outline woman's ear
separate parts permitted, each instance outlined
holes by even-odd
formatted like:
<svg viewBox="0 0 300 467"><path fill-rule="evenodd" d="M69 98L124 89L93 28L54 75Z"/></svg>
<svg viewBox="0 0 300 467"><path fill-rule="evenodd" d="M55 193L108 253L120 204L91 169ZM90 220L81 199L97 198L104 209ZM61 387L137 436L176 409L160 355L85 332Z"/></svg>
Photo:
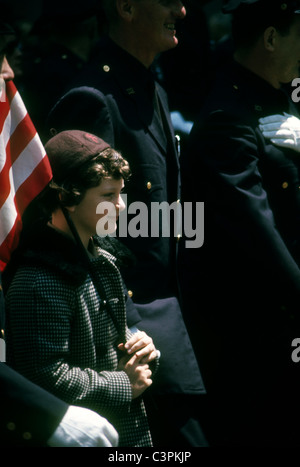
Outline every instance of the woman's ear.
<svg viewBox="0 0 300 467"><path fill-rule="evenodd" d="M277 30L273 27L268 27L265 31L263 36L265 49L270 52L274 52L276 46L277 36Z"/></svg>
<svg viewBox="0 0 300 467"><path fill-rule="evenodd" d="M65 208L68 212L72 213L75 212L76 208L75 204L74 206L65 206Z"/></svg>
<svg viewBox="0 0 300 467"><path fill-rule="evenodd" d="M134 7L133 8L132 0L117 0L116 3L117 10L120 17L124 20L131 21L133 11Z"/></svg>
<svg viewBox="0 0 300 467"><path fill-rule="evenodd" d="M70 212L74 212L76 207L75 205L71 206L66 206L65 203L65 197L63 193L59 193L59 200L62 204L66 210L68 210Z"/></svg>

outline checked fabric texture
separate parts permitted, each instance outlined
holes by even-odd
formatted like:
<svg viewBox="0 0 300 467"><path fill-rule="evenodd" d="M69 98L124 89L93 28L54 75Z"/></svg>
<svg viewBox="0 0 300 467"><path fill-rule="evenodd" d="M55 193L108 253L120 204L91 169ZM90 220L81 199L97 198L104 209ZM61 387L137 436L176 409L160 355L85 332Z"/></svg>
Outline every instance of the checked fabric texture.
<svg viewBox="0 0 300 467"><path fill-rule="evenodd" d="M126 326L125 296L121 277L113 256L101 249L97 249L99 256L93 260L93 267L101 281L105 297L100 297L85 267L78 260L78 253L74 243L49 227L41 240L33 239L31 245L23 254L7 294L7 361L15 369L30 379L70 404L84 406L96 411L109 420L119 432L119 446L152 446L145 408L142 398L132 399L129 379L125 372L117 370L118 358L118 333L106 306L108 300L118 323L128 338L131 333Z"/></svg>

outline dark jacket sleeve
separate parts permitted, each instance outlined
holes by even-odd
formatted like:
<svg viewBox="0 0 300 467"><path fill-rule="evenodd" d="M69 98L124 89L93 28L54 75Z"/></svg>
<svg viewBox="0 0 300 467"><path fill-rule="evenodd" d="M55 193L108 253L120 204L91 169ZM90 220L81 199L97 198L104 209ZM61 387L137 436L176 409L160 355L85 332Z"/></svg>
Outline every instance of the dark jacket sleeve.
<svg viewBox="0 0 300 467"><path fill-rule="evenodd" d="M201 161L195 169L194 173L201 173L201 183L204 187L204 198L206 202L206 212L214 212L214 232L208 232L211 237L215 236L217 232L222 232L230 242L236 252L237 246L247 253L247 257L256 262L267 273L269 278L273 277L275 282L284 284L299 297L300 290L300 270L277 226L273 210L269 202L269 195L266 191L260 168L259 155L259 145L255 131L249 126L243 125L233 117L224 112L216 112L210 116L204 125L194 128L191 136L190 155L195 156L201 154ZM197 194L196 179L192 176L193 191Z"/></svg>
<svg viewBox="0 0 300 467"><path fill-rule="evenodd" d="M34 446L32 447L46 446L47 441L54 432L60 423L69 406L38 386L32 383L13 370L5 363L0 363L0 409L1 413L0 422L0 443L2 447L17 446Z"/></svg>

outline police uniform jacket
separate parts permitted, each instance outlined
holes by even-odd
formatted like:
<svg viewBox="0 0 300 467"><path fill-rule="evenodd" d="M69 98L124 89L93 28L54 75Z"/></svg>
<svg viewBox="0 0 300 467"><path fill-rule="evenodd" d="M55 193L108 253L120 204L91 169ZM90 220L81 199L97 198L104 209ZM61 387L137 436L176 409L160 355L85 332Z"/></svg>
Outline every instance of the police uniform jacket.
<svg viewBox="0 0 300 467"><path fill-rule="evenodd" d="M6 295L7 317L7 361L17 371L68 403L89 408L100 413L112 423L120 434L120 446L150 446L151 440L144 405L141 398L132 400L131 384L126 372L116 370L120 356L117 350L117 344L130 336L130 332L126 326L126 313L124 292L121 277L113 257L108 253L98 248L98 257L92 260L92 267L97 277L92 281L86 265L78 255L78 247L68 238L49 227L44 227L19 249L18 258L13 260L10 271L6 272L7 284L13 278ZM99 290L97 283L102 285Z"/></svg>
<svg viewBox="0 0 300 467"><path fill-rule="evenodd" d="M29 114L42 140L45 136L43 133L47 116L52 107L63 93L76 74L80 73L85 65L85 61L66 47L56 43L51 43L43 51L43 46L25 48L23 62L23 72L20 83L16 82L17 87L22 91L22 98L25 104Z"/></svg>
<svg viewBox="0 0 300 467"><path fill-rule="evenodd" d="M228 415L224 419L228 436L229 431L228 420L237 422L235 428L248 425L251 433L252 423L256 416L256 431L265 429L265 440L274 435L274 416L279 423L284 412L282 401L293 400L294 389L300 385L291 360L291 343L299 329L300 256L299 251L300 229L300 160L295 152L275 146L263 137L258 122L260 117L286 112L295 113L292 101L284 91L275 89L265 81L233 61L218 76L215 84L195 124L190 137L189 150L182 158L183 200L204 201L205 211L205 238L203 247L197 251L185 250L183 287L190 298L190 319L207 392L216 396L213 414L223 409ZM268 406L270 418L265 415ZM198 272L191 275L190 270Z"/></svg>
<svg viewBox="0 0 300 467"><path fill-rule="evenodd" d="M105 37L103 37L95 61L76 81L76 86L60 100L50 114L47 126L60 130L76 128L88 131L101 137L122 153L123 157L129 161L132 172L131 180L126 184L128 206L135 201L145 203L150 214L151 203L167 202L171 204L179 199L179 166L178 155L175 145L175 137L169 114L166 94L160 86L154 82L151 72L132 56ZM130 234L120 234L120 238L133 252L137 259L136 267L121 272L129 289L133 290L135 302L144 303L159 298L171 296L177 293L174 269L176 251L173 231L171 227L171 238L161 236L161 226L158 237L150 237L151 220L149 217L146 236L132 238ZM127 224L131 223L129 214Z"/></svg>
<svg viewBox="0 0 300 467"><path fill-rule="evenodd" d="M47 441L57 428L64 416L69 406L48 392L28 380L12 369L5 363L0 363L0 408L1 412L0 423L0 447L43 447L47 445Z"/></svg>

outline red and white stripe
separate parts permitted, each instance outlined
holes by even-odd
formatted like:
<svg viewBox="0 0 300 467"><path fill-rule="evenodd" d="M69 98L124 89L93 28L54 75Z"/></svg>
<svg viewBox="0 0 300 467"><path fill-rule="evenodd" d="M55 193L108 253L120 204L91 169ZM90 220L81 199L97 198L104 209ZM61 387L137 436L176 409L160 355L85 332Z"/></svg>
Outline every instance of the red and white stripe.
<svg viewBox="0 0 300 467"><path fill-rule="evenodd" d="M20 95L13 82L6 82L6 99L1 96L0 103L0 268L2 272L10 258L12 252L17 246L22 226L21 216L28 205L43 189L52 178L52 174L47 155L34 126L28 114Z"/></svg>

